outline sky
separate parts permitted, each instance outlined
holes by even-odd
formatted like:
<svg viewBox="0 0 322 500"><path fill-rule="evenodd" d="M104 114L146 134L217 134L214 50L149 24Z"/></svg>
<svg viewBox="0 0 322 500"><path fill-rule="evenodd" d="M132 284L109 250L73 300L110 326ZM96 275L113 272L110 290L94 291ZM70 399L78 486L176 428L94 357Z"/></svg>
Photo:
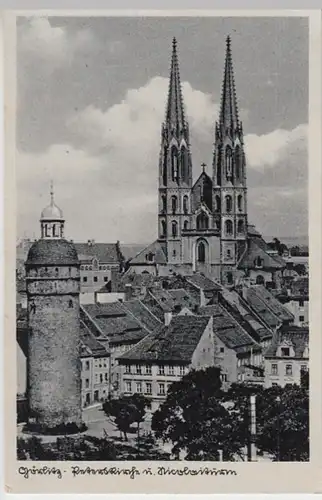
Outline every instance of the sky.
<svg viewBox="0 0 322 500"><path fill-rule="evenodd" d="M307 185L308 170L307 147L308 113L308 22L306 18L174 17L131 18L67 17L31 17L17 19L17 108L16 125L17 237L39 237L39 218L42 208L49 203L50 179L54 181L56 202L63 211L66 221L65 237L79 241L94 239L101 242L148 243L157 238L157 187L161 124L164 118L168 84L172 39L176 35L184 100L190 130L194 180L200 174L202 161L207 164L207 172L211 175L215 122L218 116L224 64L226 35L230 34L238 103L244 130L248 189L248 219L264 235L306 237L308 232Z"/></svg>

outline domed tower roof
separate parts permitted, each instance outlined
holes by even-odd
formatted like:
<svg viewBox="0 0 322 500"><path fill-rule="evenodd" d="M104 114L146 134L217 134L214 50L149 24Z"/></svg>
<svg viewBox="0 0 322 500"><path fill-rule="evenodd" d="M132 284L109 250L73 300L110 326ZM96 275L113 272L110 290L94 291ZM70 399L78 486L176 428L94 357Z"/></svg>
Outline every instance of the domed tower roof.
<svg viewBox="0 0 322 500"><path fill-rule="evenodd" d="M49 266L60 265L68 266L79 265L79 261L76 249L74 244L64 239L41 239L33 243L33 244L29 250L27 259L26 266L39 265Z"/></svg>
<svg viewBox="0 0 322 500"><path fill-rule="evenodd" d="M64 218L62 210L55 204L54 199L53 183L51 181L51 188L50 195L51 199L50 204L43 209L41 213L40 221L46 221L44 220L53 221L64 221Z"/></svg>

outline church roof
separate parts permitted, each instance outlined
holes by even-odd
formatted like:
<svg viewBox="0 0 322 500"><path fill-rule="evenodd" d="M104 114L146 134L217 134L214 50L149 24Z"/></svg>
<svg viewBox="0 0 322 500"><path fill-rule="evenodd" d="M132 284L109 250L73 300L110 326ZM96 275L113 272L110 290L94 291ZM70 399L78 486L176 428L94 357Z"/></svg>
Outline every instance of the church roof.
<svg viewBox="0 0 322 500"><path fill-rule="evenodd" d="M33 244L29 250L26 265L75 265L79 264L77 252L74 244L64 239L41 239L33 243Z"/></svg>
<svg viewBox="0 0 322 500"><path fill-rule="evenodd" d="M78 253L80 261L86 261L91 262L95 257L101 264L118 264L121 260L121 256L119 250L118 252L117 243L97 243L93 241L89 241L86 243L73 243Z"/></svg>
<svg viewBox="0 0 322 500"><path fill-rule="evenodd" d="M119 358L119 361L134 361L175 362L186 364L191 362L192 356L209 322L210 317L190 316L177 316L172 319L170 324L167 326L162 325L126 353Z"/></svg>
<svg viewBox="0 0 322 500"><path fill-rule="evenodd" d="M261 268L266 269L282 269L286 267L285 261L278 255L268 253L270 249L269 248L264 240L260 237L250 237L248 240L248 245L237 266L241 269L253 269L257 268L256 263L257 259L261 259Z"/></svg>
<svg viewBox="0 0 322 500"><path fill-rule="evenodd" d="M146 247L138 253L135 257L130 260L130 265L140 265L144 264L146 265L165 264L167 263L166 250L166 246L162 243L157 240ZM148 257L150 255L154 258L150 261Z"/></svg>

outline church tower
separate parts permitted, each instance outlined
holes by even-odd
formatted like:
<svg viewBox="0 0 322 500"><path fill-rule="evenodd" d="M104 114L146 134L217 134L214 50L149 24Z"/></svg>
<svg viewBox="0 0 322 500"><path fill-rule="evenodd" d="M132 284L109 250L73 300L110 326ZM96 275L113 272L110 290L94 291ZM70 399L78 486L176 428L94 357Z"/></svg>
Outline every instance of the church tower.
<svg viewBox="0 0 322 500"><path fill-rule="evenodd" d="M216 124L215 133L215 141L213 161L213 214L215 227L220 227L220 252L221 282L225 285L231 285L235 284L237 263L242 251L246 248L247 234L247 198L246 175L243 130L241 121L239 120L232 61L230 37L228 35L226 43L226 54L219 120Z"/></svg>
<svg viewBox="0 0 322 500"><path fill-rule="evenodd" d="M29 251L26 263L26 274L29 330L27 367L27 393L30 415L30 423L36 424L40 432L52 429L58 425L71 423L81 426L81 403L80 348L80 320L79 316L80 306L79 302L80 286L80 265L74 245L63 238L64 222L63 213L55 203L52 187L50 204L42 211L40 220L41 230L41 238L32 245Z"/></svg>
<svg viewBox="0 0 322 500"><path fill-rule="evenodd" d="M169 86L166 110L165 120L162 126L161 139L161 146L159 162L158 219L158 241L164 244L168 264L180 264L183 258L182 237L182 231L191 228L191 204L192 170L188 124L186 120L180 78L176 39L174 37L172 45L172 53Z"/></svg>

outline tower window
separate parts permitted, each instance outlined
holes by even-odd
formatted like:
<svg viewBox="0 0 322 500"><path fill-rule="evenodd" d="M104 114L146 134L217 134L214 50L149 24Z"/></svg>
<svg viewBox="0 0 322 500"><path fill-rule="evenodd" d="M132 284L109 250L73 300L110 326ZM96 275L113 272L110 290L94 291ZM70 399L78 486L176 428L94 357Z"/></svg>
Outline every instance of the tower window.
<svg viewBox="0 0 322 500"><path fill-rule="evenodd" d="M174 221L172 223L172 234L173 238L176 238L177 236L177 223L178 222Z"/></svg>
<svg viewBox="0 0 322 500"><path fill-rule="evenodd" d="M188 229L188 224L189 224L187 220L185 220L184 223L184 228L183 226L184 230L186 230Z"/></svg>
<svg viewBox="0 0 322 500"><path fill-rule="evenodd" d="M220 212L221 210L221 200L219 195L216 195L215 200L215 208L216 212Z"/></svg>
<svg viewBox="0 0 322 500"><path fill-rule="evenodd" d="M197 228L198 230L203 229L208 229L209 225L209 219L206 213L205 212L201 212L197 217Z"/></svg>
<svg viewBox="0 0 322 500"><path fill-rule="evenodd" d="M172 213L175 214L177 210L177 198L176 196L172 196L171 199Z"/></svg>
<svg viewBox="0 0 322 500"><path fill-rule="evenodd" d="M237 204L239 212L240 211L242 211L242 195L238 195L237 200Z"/></svg>
<svg viewBox="0 0 322 500"><path fill-rule="evenodd" d="M174 249L172 253L173 257L176 257L176 250Z"/></svg>
<svg viewBox="0 0 322 500"><path fill-rule="evenodd" d="M59 275L59 269L57 268L55 268L55 276L58 277Z"/></svg>
<svg viewBox="0 0 322 500"><path fill-rule="evenodd" d="M232 176L232 151L230 147L228 145L226 148L225 158L226 170L226 177L229 178Z"/></svg>
<svg viewBox="0 0 322 500"><path fill-rule="evenodd" d="M232 272L227 272L226 276L227 282L227 284L233 284L233 276Z"/></svg>
<svg viewBox="0 0 322 500"><path fill-rule="evenodd" d="M244 229L244 222L243 220L239 220L238 223L237 229L238 233L243 233Z"/></svg>
<svg viewBox="0 0 322 500"><path fill-rule="evenodd" d="M186 194L183 198L183 210L184 214L187 214L188 212L188 197Z"/></svg>
<svg viewBox="0 0 322 500"><path fill-rule="evenodd" d="M198 262L203 263L205 262L206 252L205 246L204 242L201 241L198 246L197 257L198 255Z"/></svg>
<svg viewBox="0 0 322 500"><path fill-rule="evenodd" d="M69 308L73 308L73 302L70 298L69 303Z"/></svg>
<svg viewBox="0 0 322 500"><path fill-rule="evenodd" d="M56 234L56 224L53 224L53 237L58 237L58 234Z"/></svg>
<svg viewBox="0 0 322 500"><path fill-rule="evenodd" d="M166 213L166 196L164 195L163 194L161 198L162 202L162 209L161 207L162 213Z"/></svg>
<svg viewBox="0 0 322 500"><path fill-rule="evenodd" d="M162 232L161 236L164 237L166 236L166 223L165 221L161 221L161 234Z"/></svg>
<svg viewBox="0 0 322 500"><path fill-rule="evenodd" d="M178 152L176 146L172 146L171 153L171 167L172 177L172 181L176 181L178 178Z"/></svg>
<svg viewBox="0 0 322 500"><path fill-rule="evenodd" d="M233 233L233 224L231 220L227 220L225 223L225 230L227 235L232 235Z"/></svg>
<svg viewBox="0 0 322 500"><path fill-rule="evenodd" d="M226 212L231 212L232 210L232 197L229 195L228 194L225 198L226 206Z"/></svg>
<svg viewBox="0 0 322 500"><path fill-rule="evenodd" d="M49 237L50 236L49 231L49 229L48 224L45 224L45 237Z"/></svg>
<svg viewBox="0 0 322 500"><path fill-rule="evenodd" d="M181 173L181 177L184 182L187 182L187 161L186 148L183 146L182 145L180 152Z"/></svg>
<svg viewBox="0 0 322 500"><path fill-rule="evenodd" d="M238 181L241 177L242 157L241 150L239 146L236 146L235 151L235 163L236 175L236 179L238 179Z"/></svg>
<svg viewBox="0 0 322 500"><path fill-rule="evenodd" d="M228 249L226 255L229 260L231 257L231 251L232 250Z"/></svg>

